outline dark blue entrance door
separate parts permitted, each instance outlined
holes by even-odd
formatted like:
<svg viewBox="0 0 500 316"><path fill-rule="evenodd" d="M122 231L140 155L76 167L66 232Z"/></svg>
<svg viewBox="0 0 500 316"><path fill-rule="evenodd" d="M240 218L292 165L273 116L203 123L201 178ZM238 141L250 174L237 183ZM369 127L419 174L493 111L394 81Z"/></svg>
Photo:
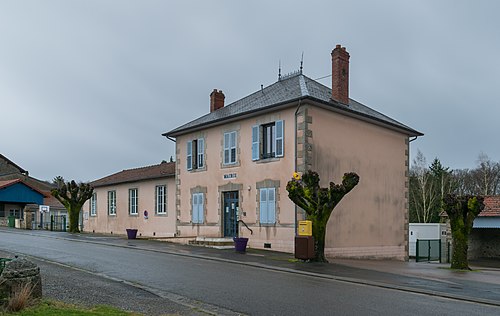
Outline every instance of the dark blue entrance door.
<svg viewBox="0 0 500 316"><path fill-rule="evenodd" d="M238 198L238 191L232 191L228 192L224 192L223 199L223 205L224 209L223 213L224 221L224 225L223 229L224 237L238 237L238 228L237 215L239 203Z"/></svg>

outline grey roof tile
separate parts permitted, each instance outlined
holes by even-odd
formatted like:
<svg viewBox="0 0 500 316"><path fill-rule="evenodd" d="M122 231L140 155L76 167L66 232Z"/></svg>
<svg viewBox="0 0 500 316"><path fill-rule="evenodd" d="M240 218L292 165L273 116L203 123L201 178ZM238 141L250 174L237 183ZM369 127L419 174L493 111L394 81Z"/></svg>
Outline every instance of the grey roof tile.
<svg viewBox="0 0 500 316"><path fill-rule="evenodd" d="M300 73L296 73L290 76L284 77L280 80L264 88L213 112L205 115L188 123L163 134L165 136L175 136L199 129L208 124L212 124L218 122L222 123L226 120L234 117L264 110L277 105L284 104L295 101L302 98L309 98L317 101L333 109L340 110L388 124L405 131L411 136L419 136L423 134L387 116L364 105L350 98L348 107L331 99L331 89L314 80Z"/></svg>

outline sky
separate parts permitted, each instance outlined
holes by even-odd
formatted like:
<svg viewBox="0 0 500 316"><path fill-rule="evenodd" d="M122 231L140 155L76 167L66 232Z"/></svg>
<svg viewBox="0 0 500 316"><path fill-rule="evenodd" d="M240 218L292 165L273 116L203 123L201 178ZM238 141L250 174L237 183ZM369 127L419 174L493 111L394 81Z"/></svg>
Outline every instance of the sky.
<svg viewBox="0 0 500 316"><path fill-rule="evenodd" d="M425 134L411 143L411 160L419 149L429 162L437 156L444 165L453 168L474 168L481 151L494 161L500 161L500 147L495 141L500 132L500 18L500 2L495 0L349 1L225 1L33 0L0 0L0 153L39 179L50 180L59 175L69 180L90 181L127 169L157 164L174 156L174 143L160 135L209 112L209 95L213 89L222 89L229 104L277 81L279 63L284 74L298 70L303 52L304 75L315 79L331 75L331 50L339 43L350 52L350 97ZM331 78L317 80L330 87Z"/></svg>

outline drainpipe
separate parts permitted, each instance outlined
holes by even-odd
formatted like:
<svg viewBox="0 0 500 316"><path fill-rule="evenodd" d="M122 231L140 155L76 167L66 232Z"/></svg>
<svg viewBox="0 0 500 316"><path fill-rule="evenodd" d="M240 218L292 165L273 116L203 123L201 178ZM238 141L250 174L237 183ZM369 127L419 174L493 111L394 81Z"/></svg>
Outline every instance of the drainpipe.
<svg viewBox="0 0 500 316"><path fill-rule="evenodd" d="M294 139L295 143L294 144L295 148L294 167L294 172L297 172L297 132L298 128L297 117L298 112L301 106L301 99L299 99L297 108L296 109L294 117L295 121L294 135ZM296 204L294 203L295 218L294 233L296 237L297 235L297 229L298 217L297 219L298 208Z"/></svg>

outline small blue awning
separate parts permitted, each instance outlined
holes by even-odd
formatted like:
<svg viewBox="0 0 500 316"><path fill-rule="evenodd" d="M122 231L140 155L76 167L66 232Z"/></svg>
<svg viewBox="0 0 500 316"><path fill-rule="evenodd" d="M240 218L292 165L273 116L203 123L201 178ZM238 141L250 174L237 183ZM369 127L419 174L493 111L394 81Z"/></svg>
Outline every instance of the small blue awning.
<svg viewBox="0 0 500 316"><path fill-rule="evenodd" d="M494 216L479 216L481 217L476 217L473 223L473 228L500 228L500 217Z"/></svg>

